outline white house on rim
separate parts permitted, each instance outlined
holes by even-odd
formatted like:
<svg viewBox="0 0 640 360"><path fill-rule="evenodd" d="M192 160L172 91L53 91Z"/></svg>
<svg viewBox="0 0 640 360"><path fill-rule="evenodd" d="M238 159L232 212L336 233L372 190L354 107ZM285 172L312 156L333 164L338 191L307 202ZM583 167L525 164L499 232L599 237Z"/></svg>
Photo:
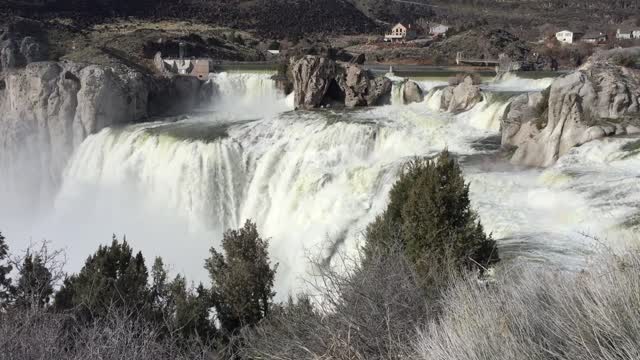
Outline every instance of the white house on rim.
<svg viewBox="0 0 640 360"><path fill-rule="evenodd" d="M564 31L557 32L555 36L557 40L561 42L561 43L572 44L581 38L583 34L582 33L574 32L567 30L562 30Z"/></svg>
<svg viewBox="0 0 640 360"><path fill-rule="evenodd" d="M388 42L401 41L407 40L411 40L416 38L416 32L412 29L410 24L406 26L401 23L398 23L392 28L390 33L385 34L384 42Z"/></svg>
<svg viewBox="0 0 640 360"><path fill-rule="evenodd" d="M618 39L640 39L640 28L621 28L617 30L616 37Z"/></svg>

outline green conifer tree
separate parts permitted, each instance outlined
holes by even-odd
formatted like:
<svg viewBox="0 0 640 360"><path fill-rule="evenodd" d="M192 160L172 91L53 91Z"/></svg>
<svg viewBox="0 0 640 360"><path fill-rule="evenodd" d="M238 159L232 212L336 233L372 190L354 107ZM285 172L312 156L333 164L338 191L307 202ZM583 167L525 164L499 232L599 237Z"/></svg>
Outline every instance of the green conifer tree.
<svg viewBox="0 0 640 360"><path fill-rule="evenodd" d="M125 238L121 244L114 235L111 246L100 246L95 254L86 259L85 265L78 274L67 279L62 288L56 296L56 306L60 309L66 309L79 307L84 308L86 314L92 317L99 317L103 315L113 306L124 308L128 310L146 311L149 304L148 274L143 255L139 253L134 256L131 248Z"/></svg>
<svg viewBox="0 0 640 360"><path fill-rule="evenodd" d="M7 275L12 271L12 267L7 263L8 253L8 246L5 241L5 238L0 231L0 309L4 308L9 300L11 289L11 278Z"/></svg>
<svg viewBox="0 0 640 360"><path fill-rule="evenodd" d="M212 296L217 315L223 329L230 334L244 326L255 324L268 314L275 294L272 289L277 265L272 268L268 254L268 241L261 238L254 223L247 221L244 226L238 230L229 230L223 235L222 246L224 255L213 248L210 250L211 256L206 262L205 267L209 272L212 283Z"/></svg>
<svg viewBox="0 0 640 360"><path fill-rule="evenodd" d="M49 304L53 291L53 276L40 255L27 254L23 262L19 272L19 277L16 285L14 289L14 300L16 306L32 308L41 308Z"/></svg>
<svg viewBox="0 0 640 360"><path fill-rule="evenodd" d="M409 164L389 193L390 201L385 212L369 225L366 231L365 255L369 256L375 251L384 251L397 242L401 244L407 256L416 264L419 271L431 267L448 267L455 270L478 268L483 269L499 261L498 251L494 240L486 234L476 214L471 208L469 196L469 185L465 183L460 166L446 149L434 160L416 159Z"/></svg>

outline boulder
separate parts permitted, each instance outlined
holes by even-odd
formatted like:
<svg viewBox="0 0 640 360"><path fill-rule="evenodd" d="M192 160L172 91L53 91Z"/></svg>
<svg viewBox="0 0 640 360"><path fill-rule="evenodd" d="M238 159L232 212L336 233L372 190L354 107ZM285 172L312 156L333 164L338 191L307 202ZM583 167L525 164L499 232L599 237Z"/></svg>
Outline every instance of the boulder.
<svg viewBox="0 0 640 360"><path fill-rule="evenodd" d="M23 65L23 61L18 46L14 40L6 40L0 44L0 70L6 70L16 68Z"/></svg>
<svg viewBox="0 0 640 360"><path fill-rule="evenodd" d="M458 113L470 110L472 108L478 103L482 101L482 94L479 86L474 84L473 76L466 76L458 85L452 86L448 86L443 90L441 102L441 110L447 111L453 113Z"/></svg>
<svg viewBox="0 0 640 360"><path fill-rule="evenodd" d="M296 60L292 60L291 73L293 79L294 97L295 109L310 109L319 107L330 85L336 74L336 63L328 58L310 55L308 55Z"/></svg>
<svg viewBox="0 0 640 360"><path fill-rule="evenodd" d="M24 58L26 64L33 62L42 61L47 60L47 48L45 44L30 36L27 36L22 39L20 46L20 52Z"/></svg>
<svg viewBox="0 0 640 360"><path fill-rule="evenodd" d="M549 90L548 109L541 115L543 127L538 134L533 131L521 135L522 140L512 158L512 163L531 166L550 166L561 156L574 147L602 137L633 132L640 124L640 70L615 64L605 54L599 54L580 69L553 82ZM640 49L626 50L634 56L640 55Z"/></svg>
<svg viewBox="0 0 640 360"><path fill-rule="evenodd" d="M363 53L356 55L349 61L349 62L353 64L362 65L366 62L366 58L365 54L361 54Z"/></svg>
<svg viewBox="0 0 640 360"><path fill-rule="evenodd" d="M337 77L337 82L344 95L344 105L347 107L372 106L379 105L384 101L385 97L389 95L392 87L392 81L385 77L375 77L370 71L363 69L360 65L346 64L339 64L339 74Z"/></svg>
<svg viewBox="0 0 640 360"><path fill-rule="evenodd" d="M548 92L546 97L540 92L527 93L522 94L513 99L507 108L501 120L501 134L502 138L501 143L504 148L516 147L539 133L539 127L542 126L542 120L540 112L542 112L548 100Z"/></svg>
<svg viewBox="0 0 640 360"><path fill-rule="evenodd" d="M422 102L424 99L424 94L422 90L416 82L408 80L403 87L403 98L405 104Z"/></svg>

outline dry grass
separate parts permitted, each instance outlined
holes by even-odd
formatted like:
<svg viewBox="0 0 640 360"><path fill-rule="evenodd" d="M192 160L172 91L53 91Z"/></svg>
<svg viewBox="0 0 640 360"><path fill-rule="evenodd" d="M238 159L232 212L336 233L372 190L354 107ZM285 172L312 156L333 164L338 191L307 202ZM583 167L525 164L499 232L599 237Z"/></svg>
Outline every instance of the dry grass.
<svg viewBox="0 0 640 360"><path fill-rule="evenodd" d="M629 360L640 358L640 251L635 251L620 257L612 256L604 257L587 270L578 273L558 272L548 268L525 267L504 273L488 286L471 279L453 284L444 299L445 309L439 321L434 321L421 331L420 338L414 346L421 359L456 360L512 359L525 360L555 359L560 360L580 359Z"/></svg>

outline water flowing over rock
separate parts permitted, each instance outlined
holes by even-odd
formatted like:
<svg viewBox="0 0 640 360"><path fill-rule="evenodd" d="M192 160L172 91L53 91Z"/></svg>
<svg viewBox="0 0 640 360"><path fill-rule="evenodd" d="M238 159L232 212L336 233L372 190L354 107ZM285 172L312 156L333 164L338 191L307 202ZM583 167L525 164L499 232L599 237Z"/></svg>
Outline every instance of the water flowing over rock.
<svg viewBox="0 0 640 360"><path fill-rule="evenodd" d="M640 70L615 64L615 56L620 52L612 52L603 54L599 54L579 70L556 80L549 89L548 108L536 119L543 128L538 134L530 127L530 133L520 135L524 139L512 157L512 163L533 166L549 166L572 148L593 140L607 136L624 134L634 131L640 122ZM640 56L640 49L626 50L632 56Z"/></svg>
<svg viewBox="0 0 640 360"><path fill-rule="evenodd" d="M407 81L403 87L403 99L405 104L422 102L424 99L424 94L422 90L416 82L412 81Z"/></svg>
<svg viewBox="0 0 640 360"><path fill-rule="evenodd" d="M448 86L443 90L441 104L441 109L453 113L458 113L470 110L473 107L482 100L482 94L479 86L475 85L472 76L466 76L461 83L455 86Z"/></svg>
<svg viewBox="0 0 640 360"><path fill-rule="evenodd" d="M336 73L336 66L335 62L327 58L312 56L306 56L292 63L291 69L294 85L295 109L310 109L318 107L321 103Z"/></svg>
<svg viewBox="0 0 640 360"><path fill-rule="evenodd" d="M387 77L374 77L371 73L358 65L350 64L339 64L338 84L344 94L344 103L347 107L370 106L379 105L384 97L389 95L392 87L392 83Z"/></svg>

